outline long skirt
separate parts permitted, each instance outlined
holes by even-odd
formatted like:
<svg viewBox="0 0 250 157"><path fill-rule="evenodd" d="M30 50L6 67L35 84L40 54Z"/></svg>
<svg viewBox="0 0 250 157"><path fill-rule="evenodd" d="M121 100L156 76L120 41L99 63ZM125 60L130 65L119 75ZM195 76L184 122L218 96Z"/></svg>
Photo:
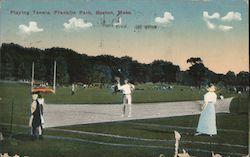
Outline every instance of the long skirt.
<svg viewBox="0 0 250 157"><path fill-rule="evenodd" d="M34 117L33 115L32 126L32 135L34 136L38 136L42 134L42 131L43 127L42 129L41 116L39 115L35 115Z"/></svg>
<svg viewBox="0 0 250 157"><path fill-rule="evenodd" d="M197 129L197 133L212 135L216 135L217 134L216 121L216 117L215 108L213 103L208 103L204 110L202 112L200 116L198 125Z"/></svg>

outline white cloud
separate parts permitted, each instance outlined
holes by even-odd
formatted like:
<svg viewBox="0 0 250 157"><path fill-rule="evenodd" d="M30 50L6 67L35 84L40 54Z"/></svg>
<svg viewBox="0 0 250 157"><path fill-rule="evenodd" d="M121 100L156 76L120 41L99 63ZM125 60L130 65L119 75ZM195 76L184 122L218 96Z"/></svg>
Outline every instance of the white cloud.
<svg viewBox="0 0 250 157"><path fill-rule="evenodd" d="M37 22L31 21L29 22L29 26L23 25L24 24L19 25L18 30L19 28L19 33L22 34L24 34L29 35L29 34L43 31L43 29L38 27L37 24Z"/></svg>
<svg viewBox="0 0 250 157"><path fill-rule="evenodd" d="M204 11L203 14L203 19L219 19L220 18L220 14L216 12L211 15L209 15L207 11Z"/></svg>
<svg viewBox="0 0 250 157"><path fill-rule="evenodd" d="M212 30L216 29L216 25L212 23L208 20L205 20L206 23L208 28Z"/></svg>
<svg viewBox="0 0 250 157"><path fill-rule="evenodd" d="M220 25L218 27L219 30L225 31L225 32L230 30L234 28L230 26Z"/></svg>
<svg viewBox="0 0 250 157"><path fill-rule="evenodd" d="M74 30L88 28L93 26L92 23L88 22L83 21L85 20L78 18L80 19L78 19L74 17L72 18L67 22L69 23L65 23L63 24L65 29L65 30L69 30L73 29Z"/></svg>
<svg viewBox="0 0 250 157"><path fill-rule="evenodd" d="M207 11L204 11L203 14L203 19L206 23L207 27L212 30L218 30L226 32L231 30L234 28L231 26L227 26L225 25L212 23L211 20L216 19L220 22L219 23L225 22L229 22L233 20L241 21L242 20L241 15L239 12L234 12L232 11L227 13L224 17L220 17L220 14L216 12L211 15L209 15Z"/></svg>
<svg viewBox="0 0 250 157"><path fill-rule="evenodd" d="M223 21L230 21L234 20L241 21L242 20L241 15L239 12L235 12L231 11L232 12L228 12L227 15L226 15L220 19Z"/></svg>
<svg viewBox="0 0 250 157"><path fill-rule="evenodd" d="M216 25L211 22L210 20L213 19L219 19L220 18L220 14L216 12L211 15L209 15L207 11L204 11L203 14L203 19L206 23L208 28L212 30L216 29Z"/></svg>
<svg viewBox="0 0 250 157"><path fill-rule="evenodd" d="M167 24L174 20L174 18L170 12L165 12L163 17L156 17L155 20L156 23L165 24Z"/></svg>

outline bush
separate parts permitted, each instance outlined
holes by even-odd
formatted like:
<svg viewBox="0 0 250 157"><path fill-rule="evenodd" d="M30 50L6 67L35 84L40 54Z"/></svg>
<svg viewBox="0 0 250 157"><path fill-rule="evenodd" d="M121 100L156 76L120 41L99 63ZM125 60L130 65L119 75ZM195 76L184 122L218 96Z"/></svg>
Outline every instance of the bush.
<svg viewBox="0 0 250 157"><path fill-rule="evenodd" d="M230 108L230 113L241 114L248 114L249 111L248 108L250 100L248 95L240 95L236 97L231 101Z"/></svg>

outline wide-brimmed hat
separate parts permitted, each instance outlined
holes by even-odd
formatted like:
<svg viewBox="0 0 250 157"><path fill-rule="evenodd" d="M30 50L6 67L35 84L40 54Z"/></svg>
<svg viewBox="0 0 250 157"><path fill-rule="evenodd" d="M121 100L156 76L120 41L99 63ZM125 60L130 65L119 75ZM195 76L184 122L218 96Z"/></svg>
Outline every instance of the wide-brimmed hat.
<svg viewBox="0 0 250 157"><path fill-rule="evenodd" d="M38 98L38 94L32 94L32 99L35 100Z"/></svg>
<svg viewBox="0 0 250 157"><path fill-rule="evenodd" d="M212 92L213 92L217 89L216 88L214 85L210 85L207 89L207 91Z"/></svg>

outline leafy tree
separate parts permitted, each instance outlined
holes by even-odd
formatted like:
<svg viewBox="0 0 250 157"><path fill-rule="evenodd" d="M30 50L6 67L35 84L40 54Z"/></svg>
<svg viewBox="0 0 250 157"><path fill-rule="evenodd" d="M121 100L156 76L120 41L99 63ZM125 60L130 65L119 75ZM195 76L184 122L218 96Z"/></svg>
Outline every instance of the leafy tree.
<svg viewBox="0 0 250 157"><path fill-rule="evenodd" d="M222 74L217 74L205 67L201 58L197 57L191 57L186 61L192 65L185 71L180 71L180 67L168 61L156 60L149 64L142 64L130 57L126 56L120 58L109 55L92 56L88 56L85 54L80 54L70 49L55 47L43 50L35 48L26 48L16 44L11 43L9 44L3 43L0 48L1 53L0 60L1 65L0 70L1 79L29 79L31 75L31 66L33 61L35 61L35 79L51 82L53 81L53 64L56 59L57 61L57 81L61 84L66 84L75 82L90 83L96 82L101 83L108 83L113 80L114 76L119 76L124 78L128 78L133 81L138 83L147 82L176 82L190 85L191 84L199 86L203 83L208 83L210 82L228 85L236 85L247 86L249 79L249 73L245 72L240 72L237 76L232 72L227 73L226 75Z"/></svg>
<svg viewBox="0 0 250 157"><path fill-rule="evenodd" d="M191 75L190 75L188 71L181 71L177 73L176 79L177 83L180 83L184 85L194 85L195 84L194 80Z"/></svg>
<svg viewBox="0 0 250 157"><path fill-rule="evenodd" d="M42 61L43 60L39 60L36 62L35 63L34 76L35 80L45 81L47 76L46 73L47 75L47 71L45 66Z"/></svg>
<svg viewBox="0 0 250 157"><path fill-rule="evenodd" d="M63 57L62 56L58 56L60 57L56 58L57 70L56 69L57 82L60 84L68 84L70 79L69 76L68 71L68 67L67 63Z"/></svg>
<svg viewBox="0 0 250 157"><path fill-rule="evenodd" d="M200 64L198 63L203 63L202 59L199 57L192 57L188 59L187 62L187 63L191 63L191 65Z"/></svg>
<svg viewBox="0 0 250 157"><path fill-rule="evenodd" d="M238 85L245 86L249 86L249 72L244 71L240 71L242 72L239 72L239 75L238 73L236 77L237 83Z"/></svg>
<svg viewBox="0 0 250 157"><path fill-rule="evenodd" d="M111 70L108 66L104 65L95 65L92 69L93 71L91 76L92 78L91 77L91 82L95 82L104 84L105 83L110 83L111 81Z"/></svg>
<svg viewBox="0 0 250 157"><path fill-rule="evenodd" d="M224 81L228 87L230 85L233 86L234 86L236 81L236 76L234 72L230 71L228 71L225 76L224 79Z"/></svg>
<svg viewBox="0 0 250 157"><path fill-rule="evenodd" d="M142 83L142 82L146 83L144 82L149 82L151 78L151 71L150 66L148 66L145 64L141 64L136 61L133 61L130 65L130 67L129 72L131 77L130 79L135 82Z"/></svg>
<svg viewBox="0 0 250 157"><path fill-rule="evenodd" d="M15 75L14 77L15 71L15 66L14 61L11 55L7 54L6 54L3 59L2 70L2 77L6 79L14 79Z"/></svg>
<svg viewBox="0 0 250 157"><path fill-rule="evenodd" d="M187 60L187 63L191 63L191 68L190 66L188 71L190 76L192 76L194 80L195 84L195 86L199 87L199 89L203 81L206 81L205 78L208 74L208 68L206 68L202 62L201 58L197 57L198 58L195 58L192 57Z"/></svg>
<svg viewBox="0 0 250 157"><path fill-rule="evenodd" d="M165 74L163 69L164 63L165 62L161 60L157 60L155 61L151 64L152 74L152 82L164 82L165 80L164 76Z"/></svg>
<svg viewBox="0 0 250 157"><path fill-rule="evenodd" d="M212 77L211 78L211 82L216 83L214 84L221 83L219 84L224 84L223 78L224 76L224 74L219 74L213 73Z"/></svg>
<svg viewBox="0 0 250 157"><path fill-rule="evenodd" d="M131 75L130 70L132 67L133 69L132 65L133 61L131 57L125 56L120 58L120 63L118 67L119 67L119 69L123 70L121 71L124 78L123 79L127 78L131 80L133 76Z"/></svg>
<svg viewBox="0 0 250 157"><path fill-rule="evenodd" d="M17 78L20 79L27 79L27 73L25 68L24 63L22 63L18 66L17 73Z"/></svg>
<svg viewBox="0 0 250 157"><path fill-rule="evenodd" d="M151 64L152 74L152 81L155 82L176 82L176 78L177 74L180 70L179 66L174 65L170 62L165 61L161 60L156 60Z"/></svg>

